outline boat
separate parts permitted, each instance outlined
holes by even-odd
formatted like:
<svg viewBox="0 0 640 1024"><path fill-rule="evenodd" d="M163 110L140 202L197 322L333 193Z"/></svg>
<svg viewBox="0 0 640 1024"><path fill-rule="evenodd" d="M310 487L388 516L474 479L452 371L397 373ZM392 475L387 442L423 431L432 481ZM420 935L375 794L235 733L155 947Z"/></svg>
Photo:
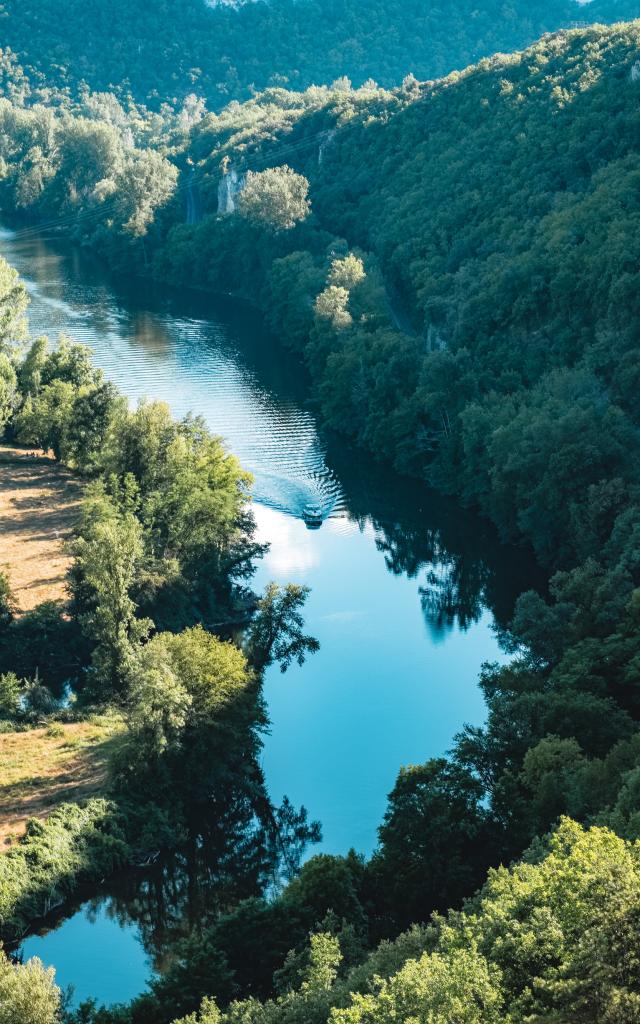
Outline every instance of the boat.
<svg viewBox="0 0 640 1024"><path fill-rule="evenodd" d="M323 522L323 518L322 509L317 505L306 505L302 511L302 517L308 529L319 529Z"/></svg>

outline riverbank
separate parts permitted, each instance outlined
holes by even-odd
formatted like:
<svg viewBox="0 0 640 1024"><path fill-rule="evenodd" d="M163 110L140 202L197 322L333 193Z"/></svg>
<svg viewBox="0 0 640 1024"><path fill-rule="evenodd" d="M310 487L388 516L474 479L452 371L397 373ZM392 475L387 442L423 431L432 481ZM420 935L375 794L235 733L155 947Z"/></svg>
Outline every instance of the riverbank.
<svg viewBox="0 0 640 1024"><path fill-rule="evenodd" d="M23 937L34 922L47 916L53 909L64 906L81 883L100 883L130 861L131 853L123 829L123 819L116 805L104 799L94 798L81 803L62 803L42 822L31 818L20 842L0 859L0 941L10 945L15 944Z"/></svg>

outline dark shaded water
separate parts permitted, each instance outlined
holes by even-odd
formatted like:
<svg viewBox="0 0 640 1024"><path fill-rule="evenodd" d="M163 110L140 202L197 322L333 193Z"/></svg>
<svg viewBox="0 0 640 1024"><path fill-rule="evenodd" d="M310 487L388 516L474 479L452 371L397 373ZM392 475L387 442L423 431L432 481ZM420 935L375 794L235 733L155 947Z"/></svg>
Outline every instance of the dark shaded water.
<svg viewBox="0 0 640 1024"><path fill-rule="evenodd" d="M483 661L503 659L491 626L509 619L515 598L535 572L523 554L501 546L485 524L419 483L403 479L320 431L308 403L307 380L299 364L267 333L258 314L228 299L214 300L113 281L90 255L75 249L59 249L32 237L1 233L0 250L25 277L32 297L31 333L67 334L90 345L96 362L133 401L144 395L167 400L175 414L198 413L226 439L255 477L256 515L261 536L272 546L256 573L258 588L270 580L304 582L313 588L307 610L307 628L321 640L322 650L301 669L269 673L265 688L273 727L264 747L264 767L273 800L279 802L285 793L323 823L324 851L371 850L398 767L444 753L464 722L481 723L485 711L476 680ZM61 983L75 982L79 995L90 991L100 1002L128 998L143 987L149 968L141 939L121 900L115 924L105 896L46 935L27 939L24 950L56 965ZM320 530L309 530L300 515L308 504L318 505L326 518ZM104 962L104 949L113 957L111 969L93 977L85 961Z"/></svg>

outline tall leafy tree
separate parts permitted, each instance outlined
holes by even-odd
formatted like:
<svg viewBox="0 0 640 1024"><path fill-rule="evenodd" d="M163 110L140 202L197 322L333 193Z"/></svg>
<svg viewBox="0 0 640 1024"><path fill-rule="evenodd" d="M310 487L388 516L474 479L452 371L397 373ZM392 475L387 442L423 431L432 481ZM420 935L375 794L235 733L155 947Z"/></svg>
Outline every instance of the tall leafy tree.
<svg viewBox="0 0 640 1024"><path fill-rule="evenodd" d="M306 219L310 211L310 203L308 199L309 184L306 178L285 165L258 172L248 171L238 199L238 212L255 224L276 232L290 230L298 223Z"/></svg>
<svg viewBox="0 0 640 1024"><path fill-rule="evenodd" d="M136 618L136 606L131 594L143 561L144 548L141 524L131 512L120 514L108 500L98 494L96 501L85 514L87 522L74 546L77 576L87 594L90 608L82 614L82 625L93 647L89 680L91 690L99 697L109 698L113 695L122 694L126 688L139 644L148 634L151 622Z"/></svg>
<svg viewBox="0 0 640 1024"><path fill-rule="evenodd" d="M0 950L0 1024L57 1024L61 1007L61 994L54 981L54 968L44 968L41 962L35 958L30 960L24 965L12 964Z"/></svg>
<svg viewBox="0 0 640 1024"><path fill-rule="evenodd" d="M25 286L19 279L17 272L9 266L5 259L0 257L0 351L10 352L17 343L24 341L26 334L26 326L25 315L28 304L28 297Z"/></svg>

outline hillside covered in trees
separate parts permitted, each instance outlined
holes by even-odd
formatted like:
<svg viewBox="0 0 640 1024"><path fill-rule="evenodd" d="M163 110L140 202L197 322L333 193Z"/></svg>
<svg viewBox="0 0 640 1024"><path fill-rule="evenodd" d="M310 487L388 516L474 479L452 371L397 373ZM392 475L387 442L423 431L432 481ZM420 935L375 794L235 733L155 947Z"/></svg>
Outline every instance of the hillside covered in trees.
<svg viewBox="0 0 640 1024"><path fill-rule="evenodd" d="M299 89L347 75L358 85L371 77L387 88L399 84L408 72L421 79L433 79L500 50L509 51L525 46L544 32L570 26L586 16L575 0L498 0L454 0L440 5L416 0L276 0L234 4L207 4L202 0L164 0L151 4L138 0L67 0L60 18L60 0L4 0L0 7L0 44L14 52L34 82L43 81L47 87L68 88L74 96L83 82L93 91L131 92L135 100L153 105L195 93L205 98L212 110L273 84ZM594 0L588 12L589 20L613 21L640 15L636 0Z"/></svg>
<svg viewBox="0 0 640 1024"><path fill-rule="evenodd" d="M519 466L516 453L522 432L513 425L566 396L573 413L602 394L602 414L618 421L612 430L597 429L584 486L597 485L603 465L625 480L632 470L621 463L632 449L637 417L633 395L636 214L633 196L637 139L639 26L632 24L614 29L597 28L554 36L515 56L497 57L429 86L408 81L400 91L330 89L294 95L271 90L246 105L206 117L193 129L189 152L197 166L205 215L200 225L175 227L156 257L158 273L179 277L182 267L205 286L259 295L275 328L307 357L327 419L374 449L413 470L428 466L433 478L484 508L506 535L528 537L542 560L558 568L590 550L584 529L575 529L581 497L562 495L563 468L551 482L552 465L541 450L535 491L531 487L529 455ZM294 229L263 228L241 192L235 215L217 217L220 165L227 163L261 180L271 165L288 164L309 182L310 213L302 209ZM504 443L510 452L509 480L503 479L505 454L478 442L488 423L500 424L505 417ZM612 444L620 429L620 448L594 456L601 442ZM543 425L538 445L547 436L553 452L559 447Z"/></svg>
<svg viewBox="0 0 640 1024"><path fill-rule="evenodd" d="M414 475L424 476L483 511L507 538L530 545L549 573L549 594L524 593L503 639L514 660L485 668L480 682L489 708L486 726L461 730L448 756L400 771L372 858L315 856L278 895L258 891L206 922L179 947L169 971L128 1008L78 1010L73 1024L330 1024L587 1022L633 1024L639 1022L638 945L640 509L639 333L640 23L557 32L518 54L493 56L427 84L409 76L394 90L340 80L294 93L277 86L215 113L150 112L101 96L56 94L55 109L27 105L9 89L2 107L0 205L7 216L91 243L114 264L164 280L247 296L263 307L273 328L307 363L318 408L333 427ZM113 780L126 820L101 804L67 826L68 843L92 841L96 856L127 856L127 800L138 777L155 827L187 826L191 802L203 802L198 777L202 751L236 751L232 783L242 782L240 812L289 815L308 839L314 831L290 809L266 806L256 759L262 710L258 685L271 623L288 595L267 592L247 648L226 645L197 626L227 611L254 553L241 470L194 421L175 423L158 407L127 411L79 350L34 344L25 358L7 351L1 365L5 424L21 440L45 445L78 472L94 478L76 548L71 622L58 614L57 629L75 631L83 700L126 698L129 737ZM6 917L40 894L36 831L4 871ZM120 607L127 629L114 631L103 551L107 542L136 556ZM33 675L31 635L6 605L6 657L26 659L20 675ZM0 985L19 993L35 985L30 969L0 964ZM214 531L192 532L181 499L200 512L215 508ZM38 975L44 1010L34 1024L56 1019L52 979ZM230 703L208 702L209 664L219 667ZM277 6L212 12L228 19L271 17ZM17 284L9 274L2 300L10 336ZM216 758L203 757L217 794L229 783ZM627 14L629 5L595 2L588 13ZM312 652L313 641L298 632L291 656ZM150 617L160 631L147 643ZM13 711L22 715L13 679Z"/></svg>

